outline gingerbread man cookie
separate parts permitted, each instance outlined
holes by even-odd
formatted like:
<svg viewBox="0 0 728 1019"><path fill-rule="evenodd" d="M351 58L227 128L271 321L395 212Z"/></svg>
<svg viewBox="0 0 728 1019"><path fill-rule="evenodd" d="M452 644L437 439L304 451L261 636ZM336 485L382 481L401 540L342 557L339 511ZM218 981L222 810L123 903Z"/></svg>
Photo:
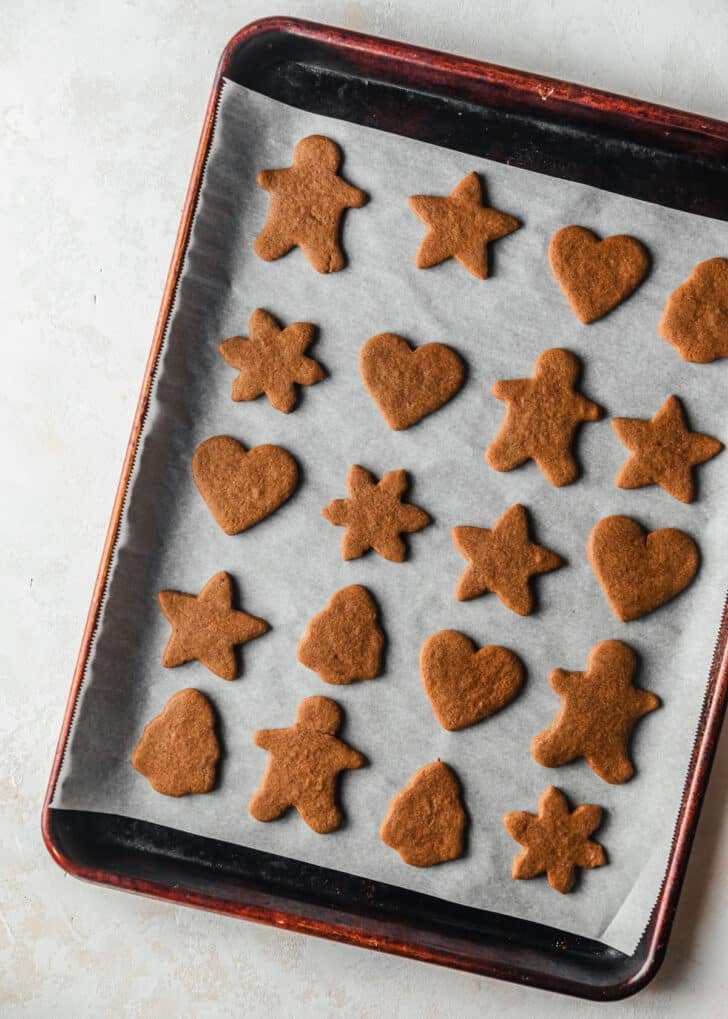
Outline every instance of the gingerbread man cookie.
<svg viewBox="0 0 728 1019"><path fill-rule="evenodd" d="M335 737L342 723L342 710L336 702L326 697L314 696L300 702L294 725L289 728L261 730L253 735L256 745L269 752L270 758L261 786L250 801L249 810L253 817L262 822L277 820L291 807L295 807L302 819L318 834L330 833L340 827L343 816L336 802L336 789L339 773L344 770L361 768L366 762L364 756Z"/></svg>
<svg viewBox="0 0 728 1019"><path fill-rule="evenodd" d="M259 257L267 261L277 260L299 245L310 263L320 273L337 272L345 266L346 260L338 241L342 218L347 209L363 207L367 200L366 193L346 182L338 173L341 161L341 151L336 143L323 136L313 135L303 139L295 146L293 167L265 170L258 173L257 184L271 194L271 203L266 224L254 243L254 250Z"/></svg>
<svg viewBox="0 0 728 1019"><path fill-rule="evenodd" d="M602 408L575 390L580 374L580 363L577 356L565 349L555 348L544 352L537 359L533 378L500 380L493 387L494 396L507 404L506 417L499 433L486 452L486 461L497 471L511 471L532 458L552 485L560 487L574 482L580 473L571 450L576 432L581 422L595 422L603 416Z"/></svg>
<svg viewBox="0 0 728 1019"><path fill-rule="evenodd" d="M621 784L634 775L634 767L628 752L629 739L633 727L640 718L658 708L661 702L655 694L635 687L632 680L637 667L637 658L631 647L618 639L598 643L590 652L586 672L555 669L549 677L549 683L562 700L561 709L550 727L532 740L531 749L536 762L547 767L559 767L583 756L594 772L608 783Z"/></svg>

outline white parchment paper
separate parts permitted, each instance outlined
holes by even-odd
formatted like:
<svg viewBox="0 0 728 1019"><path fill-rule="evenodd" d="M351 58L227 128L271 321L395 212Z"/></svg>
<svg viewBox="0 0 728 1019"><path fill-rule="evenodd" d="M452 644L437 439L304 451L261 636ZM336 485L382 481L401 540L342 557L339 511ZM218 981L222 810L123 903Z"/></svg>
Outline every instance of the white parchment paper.
<svg viewBox="0 0 728 1019"><path fill-rule="evenodd" d="M301 111L226 82L190 244L124 514L122 534L53 806L128 815L588 935L631 954L647 922L663 877L728 581L727 530L728 452L699 469L699 500L684 506L656 486L630 492L616 489L613 478L628 455L605 420L584 426L577 445L584 476L569 488L553 489L532 463L505 475L489 469L482 454L500 427L505 407L490 394L496 379L529 376L539 352L563 345L584 359L582 390L614 416L652 417L671 392L683 398L693 428L728 439L728 360L704 366L685 363L655 331L667 296L705 258L728 254L728 225ZM530 757L529 743L552 719L560 703L546 681L551 668L583 669L591 646L609 637L627 640L641 655L640 684L661 696L664 706L638 724L631 748L639 773L623 787L606 785L581 761L560 769L543 769ZM329 836L315 835L293 811L277 823L259 824L247 813L247 802L260 781L268 756L252 744L255 729L291 725L301 698L329 694L346 708L345 740L368 756L368 768L344 775L340 788L347 824ZM370 204L345 216L346 271L320 277L297 250L273 264L258 260L251 247L266 218L269 196L254 184L258 169L290 165L294 143L309 133L325 133L343 146L345 176L370 194ZM585 557L588 533L599 519L614 512L634 515L649 529L676 525L696 537L704 559L698 577L685 594L644 619L624 624L615 619ZM424 694L418 668L419 647L429 634L449 626L467 632L478 644L504 644L520 654L529 672L522 694L505 711L461 733L441 731ZM301 487L284 508L245 534L229 538L217 527L192 481L190 463L195 446L214 434L231 434L249 447L272 441L289 449L301 464ZM454 524L487 526L518 500L530 507L535 539L560 552L569 565L537 580L539 611L525 619L510 613L494 595L458 604L453 591L465 564L449 538ZM356 359L364 341L382 330L398 332L417 344L441 340L454 346L469 364L467 385L445 408L404 433L391 432L361 383ZM607 811L598 836L608 851L609 866L583 874L577 892L561 897L543 879L515 882L509 873L517 847L502 827L505 812L534 807L548 784L560 786L574 803L597 802ZM166 671L160 661L170 629L155 600L163 587L196 593L221 568L235 576L242 607L270 621L271 633L244 647L242 677L226 684L197 663ZM156 794L128 761L144 726L176 691L193 685L209 696L218 711L225 753L218 788L210 795L172 799ZM286 417L261 400L237 405L229 399L233 373L216 351L222 338L247 332L248 317L260 305L286 323L311 320L321 328L313 352L330 373L325 382L304 391L298 409ZM604 235L632 232L650 248L654 264L649 277L636 295L599 323L584 327L574 317L547 267L547 241L558 228L575 222ZM472 822L465 858L426 871L408 867L377 835L391 798L418 768L440 756L459 774ZM447 194L472 169L483 174L490 203L522 220L523 228L491 246L492 277L479 282L454 262L423 272L412 263L425 229L407 207L411 193ZM321 508L346 493L345 478L352 462L381 473L402 466L411 474L410 499L430 512L435 524L410 538L407 563L391 564L374 554L348 563L339 555L342 533L323 518ZM380 605L387 641L385 673L375 681L333 688L296 662L296 647L309 619L340 588L354 582L368 585Z"/></svg>

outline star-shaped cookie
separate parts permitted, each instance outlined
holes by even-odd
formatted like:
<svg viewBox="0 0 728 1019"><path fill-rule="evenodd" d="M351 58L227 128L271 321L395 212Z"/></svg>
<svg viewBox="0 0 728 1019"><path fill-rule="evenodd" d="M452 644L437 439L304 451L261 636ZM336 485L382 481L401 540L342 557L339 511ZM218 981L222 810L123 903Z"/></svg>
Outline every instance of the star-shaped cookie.
<svg viewBox="0 0 728 1019"><path fill-rule="evenodd" d="M631 489L657 484L677 499L685 503L691 503L696 495L692 472L694 467L716 456L723 448L723 444L713 436L689 430L682 405L677 396L671 395L651 420L632 418L616 418L612 420L612 427L622 443L630 449L633 454L621 468L616 479L617 487Z"/></svg>
<svg viewBox="0 0 728 1019"><path fill-rule="evenodd" d="M293 323L282 329L274 317L261 307L252 312L249 322L250 337L235 336L224 341L218 347L223 358L230 366L240 371L232 386L232 399L237 402L254 400L264 393L272 407L284 413L290 413L297 401L296 385L311 386L326 377L322 366L315 360L305 355L306 350L313 340L315 331L314 324L299 322Z"/></svg>
<svg viewBox="0 0 728 1019"><path fill-rule="evenodd" d="M338 175L342 154L337 144L324 136L313 135L303 139L295 146L293 167L260 171L257 177L257 184L271 194L271 202L266 224L255 240L254 249L258 256L267 261L277 260L298 245L310 263L320 273L336 272L345 266L346 259L338 241L343 213L350 208L359 208L368 201L365 192L351 185Z"/></svg>
<svg viewBox="0 0 728 1019"><path fill-rule="evenodd" d="M549 728L534 738L531 748L535 761L546 767L559 767L583 756L594 772L610 784L620 784L633 777L634 767L627 751L632 728L640 718L659 707L661 701L655 694L635 687L631 682L637 667L637 659L633 650L621 640L607 640L596 645L589 654L586 672L557 669L550 674L549 683L562 700L560 711Z"/></svg>
<svg viewBox="0 0 728 1019"><path fill-rule="evenodd" d="M599 420L603 414L602 408L576 391L580 370L580 360L569 350L554 348L543 352L536 360L533 378L500 380L493 386L493 395L507 404L506 416L499 433L486 452L486 461L497 471L511 471L532 458L552 485L560 487L576 480L579 471L572 452L572 445L579 423Z"/></svg>
<svg viewBox="0 0 728 1019"><path fill-rule="evenodd" d="M564 565L562 558L552 550L529 541L528 516L525 506L517 504L506 511L496 522L491 530L472 526L458 526L452 529L452 539L458 551L471 562L457 585L456 596L459 601L469 600L489 592L496 593L504 605L517 614L528 615L534 611L534 597L529 585L530 578L535 575L552 571Z"/></svg>
<svg viewBox="0 0 728 1019"><path fill-rule="evenodd" d="M222 570L210 579L199 594L195 595L169 590L159 592L158 600L164 614L172 626L172 632L164 652L163 665L169 669L197 659L216 675L227 680L234 680L239 672L234 648L268 632L268 622L232 607L233 593L231 576Z"/></svg>
<svg viewBox="0 0 728 1019"><path fill-rule="evenodd" d="M607 863L606 855L602 846L588 838L601 824L602 808L597 805L580 805L570 812L566 798L560 790L552 786L543 793L538 803L538 815L523 811L508 813L504 819L504 824L510 836L526 848L513 862L512 875L514 879L530 879L545 872L550 886L562 893L568 893L574 887L576 867L595 868Z"/></svg>
<svg viewBox="0 0 728 1019"><path fill-rule="evenodd" d="M430 268L453 257L476 278L485 279L488 275L488 243L506 236L521 226L517 219L484 205L481 181L477 173L471 171L455 188L449 196L419 195L409 197L410 208L429 229L418 250L415 261L418 268Z"/></svg>
<svg viewBox="0 0 728 1019"><path fill-rule="evenodd" d="M330 523L348 528L342 542L342 556L345 561L358 558L371 548L384 558L394 562L403 562L406 557L406 546L401 534L417 532L430 523L430 516L418 506L401 502L407 487L407 472L401 469L387 472L378 483L370 472L358 465L353 465L346 480L350 498L333 500L322 512Z"/></svg>

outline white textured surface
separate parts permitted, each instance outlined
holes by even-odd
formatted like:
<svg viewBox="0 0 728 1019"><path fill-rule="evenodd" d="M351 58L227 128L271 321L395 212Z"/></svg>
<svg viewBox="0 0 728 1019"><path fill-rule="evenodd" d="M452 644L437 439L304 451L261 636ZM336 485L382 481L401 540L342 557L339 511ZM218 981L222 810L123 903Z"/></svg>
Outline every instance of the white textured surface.
<svg viewBox="0 0 728 1019"><path fill-rule="evenodd" d="M223 1016L333 1015L455 1017L531 1014L582 1017L599 1007L128 896L75 882L51 864L37 831L40 805L187 181L217 55L240 25L276 10L267 4L218 0L214 3L63 2L33 6L5 0L0 36L0 307L3 313L0 431L10 449L0 497L0 601L4 610L0 647L0 1011L3 1016ZM445 16L439 0L373 3L287 2L288 12L540 71L728 118L728 28L723 1L642 5L627 2L463 2ZM635 1000L609 1009L611 1015L722 1015L728 983L724 961L728 938L728 824L725 820L728 742L722 741L667 961L656 981Z"/></svg>

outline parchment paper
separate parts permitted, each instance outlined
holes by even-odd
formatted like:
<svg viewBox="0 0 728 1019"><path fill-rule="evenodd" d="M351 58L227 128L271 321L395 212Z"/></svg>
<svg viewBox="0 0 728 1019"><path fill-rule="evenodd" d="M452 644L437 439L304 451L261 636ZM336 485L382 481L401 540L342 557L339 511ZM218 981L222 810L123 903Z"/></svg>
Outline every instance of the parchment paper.
<svg viewBox="0 0 728 1019"><path fill-rule="evenodd" d="M613 479L628 455L607 420L583 426L577 447L584 477L564 489L552 488L533 464L503 475L487 467L482 454L500 427L505 407L489 392L496 379L529 376L540 351L564 345L584 359L583 391L614 416L651 417L671 392L683 398L693 427L727 439L728 360L704 366L685 363L655 331L666 298L700 260L728 253L728 225L294 109L226 82L189 248L124 514L123 530L53 806L118 813L249 846L590 936L631 954L650 916L663 877L728 581L727 532L728 452L699 469L699 501L685 506L657 487L621 492ZM583 669L591 646L609 637L627 640L641 655L639 683L662 697L664 706L638 724L632 746L638 775L624 786L608 786L582 761L560 769L542 769L530 756L529 743L554 717L560 702L546 681L551 668ZM340 789L347 825L328 837L314 834L293 811L277 823L259 824L246 811L268 759L251 741L256 728L292 725L299 700L313 694L332 695L347 711L343 737L368 757L368 768L344 775ZM345 177L370 193L370 203L345 217L346 271L320 277L297 250L273 264L257 259L251 246L267 215L268 195L254 184L260 168L289 166L295 142L311 133L325 133L343 146ZM697 579L685 594L639 621L623 624L615 619L585 557L586 537L597 520L615 512L633 515L650 529L676 525L696 537L704 559ZM529 673L521 696L493 718L457 734L441 731L424 694L418 668L419 647L429 634L449 626L467 632L478 644L506 644L522 657ZM248 446L278 442L296 455L303 474L298 492L281 510L243 535L228 537L218 528L193 483L190 466L194 447L214 434L231 434ZM569 566L537 580L539 611L524 619L508 611L494 595L458 604L453 591L465 564L449 538L454 524L488 525L518 500L531 509L535 538L563 555ZM356 358L368 336L395 331L416 342L447 341L468 361L468 384L445 408L404 433L391 432L361 383ZM160 588L196 592L221 568L235 576L242 606L272 623L270 633L243 648L243 676L226 684L197 663L166 671L160 661L170 629L155 601ZM225 753L218 788L210 795L172 799L156 794L128 762L142 729L173 693L193 685L209 696L218 711ZM535 810L538 797L550 783L560 786L574 803L597 802L607 810L598 836L608 851L609 866L584 873L576 893L560 896L543 879L515 882L509 872L518 847L503 830L502 816L513 809ZM329 379L305 391L297 411L283 416L262 400L235 405L229 397L234 373L216 352L222 338L247 332L248 315L262 305L285 323L311 320L321 328L313 353L327 368ZM547 267L547 241L557 229L574 222L605 235L629 231L650 247L654 268L637 294L604 320L584 328L574 317ZM408 867L377 835L391 798L419 767L439 756L457 771L472 822L466 857L426 871ZM447 194L472 169L483 174L491 204L520 218L523 228L491 246L492 277L479 282L454 262L424 272L412 263L425 229L407 207L411 193ZM409 498L432 514L434 525L409 538L410 557L400 566L373 554L351 563L340 559L342 529L332 527L320 513L332 498L346 496L345 475L353 462L377 473L404 466L412 479ZM309 619L341 586L367 584L380 606L387 638L386 671L377 681L332 688L296 661L296 647Z"/></svg>

